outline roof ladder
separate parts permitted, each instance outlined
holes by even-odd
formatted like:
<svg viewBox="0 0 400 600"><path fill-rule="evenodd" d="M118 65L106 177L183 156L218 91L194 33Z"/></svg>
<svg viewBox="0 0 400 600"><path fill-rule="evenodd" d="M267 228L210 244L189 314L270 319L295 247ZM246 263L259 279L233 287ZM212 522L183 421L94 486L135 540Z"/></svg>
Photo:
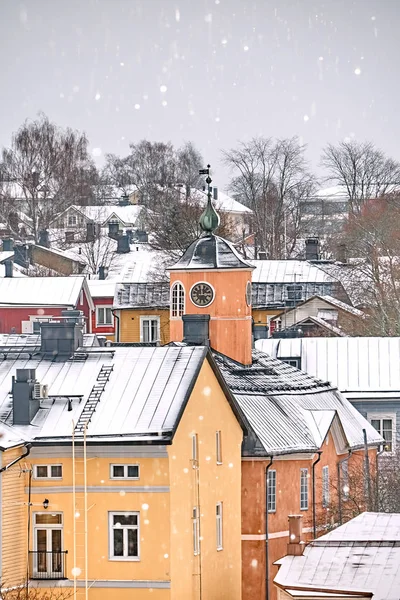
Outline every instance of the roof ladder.
<svg viewBox="0 0 400 600"><path fill-rule="evenodd" d="M113 365L102 365L101 369L98 375L95 383L88 397L85 405L75 427L75 433L79 435L84 433L85 425L88 425L96 409L108 381L113 370Z"/></svg>

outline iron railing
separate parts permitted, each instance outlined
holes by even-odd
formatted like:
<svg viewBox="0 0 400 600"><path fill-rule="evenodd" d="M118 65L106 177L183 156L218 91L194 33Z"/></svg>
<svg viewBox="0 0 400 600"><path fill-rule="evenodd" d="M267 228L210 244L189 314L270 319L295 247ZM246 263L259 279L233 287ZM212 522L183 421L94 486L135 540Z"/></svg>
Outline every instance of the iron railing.
<svg viewBox="0 0 400 600"><path fill-rule="evenodd" d="M33 579L43 580L66 579L66 559L68 551L29 551L29 566L30 578Z"/></svg>

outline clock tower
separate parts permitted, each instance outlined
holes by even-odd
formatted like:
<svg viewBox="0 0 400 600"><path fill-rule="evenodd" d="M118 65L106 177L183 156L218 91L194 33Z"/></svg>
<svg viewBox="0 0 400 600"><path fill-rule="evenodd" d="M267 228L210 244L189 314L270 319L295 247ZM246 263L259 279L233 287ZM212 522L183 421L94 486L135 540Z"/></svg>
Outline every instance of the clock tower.
<svg viewBox="0 0 400 600"><path fill-rule="evenodd" d="M228 241L214 234L219 224L219 217L212 205L210 188L209 187L207 206L200 218L200 225L204 233L186 249L182 257L169 269L171 290L170 337L171 341L182 341L184 337L183 316L189 321L189 315L203 315L209 327L209 338L212 349L228 356L241 364L248 365L252 363L252 320L251 297L251 275L254 267L243 259ZM206 180L209 186L211 180L209 175Z"/></svg>

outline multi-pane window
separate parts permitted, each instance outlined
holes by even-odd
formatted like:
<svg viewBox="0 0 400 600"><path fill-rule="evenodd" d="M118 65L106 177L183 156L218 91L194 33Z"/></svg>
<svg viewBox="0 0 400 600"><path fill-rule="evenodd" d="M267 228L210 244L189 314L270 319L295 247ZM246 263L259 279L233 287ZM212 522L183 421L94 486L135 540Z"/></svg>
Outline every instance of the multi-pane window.
<svg viewBox="0 0 400 600"><path fill-rule="evenodd" d="M111 479L139 479L139 465L121 464L111 464Z"/></svg>
<svg viewBox="0 0 400 600"><path fill-rule="evenodd" d="M58 464L59 465L34 465L34 477L38 479L62 479L62 465Z"/></svg>
<svg viewBox="0 0 400 600"><path fill-rule="evenodd" d="M97 305L96 310L96 325L99 326L112 326L113 324L113 317L112 308L111 306L107 307L106 306L102 307Z"/></svg>
<svg viewBox="0 0 400 600"><path fill-rule="evenodd" d="M156 342L160 340L160 317L140 317L140 341L144 343Z"/></svg>
<svg viewBox="0 0 400 600"><path fill-rule="evenodd" d="M222 454L221 435L221 431L216 431L216 460L217 464L222 464Z"/></svg>
<svg viewBox="0 0 400 600"><path fill-rule="evenodd" d="M308 469L303 467L300 471L300 510L308 510Z"/></svg>
<svg viewBox="0 0 400 600"><path fill-rule="evenodd" d="M276 512L276 470L269 470L267 477L267 508L268 512Z"/></svg>
<svg viewBox="0 0 400 600"><path fill-rule="evenodd" d="M370 420L372 426L378 431L380 435L384 438L385 442L383 449L386 452L392 452L394 443L393 436L393 419L388 417L389 418L381 418L371 417Z"/></svg>
<svg viewBox="0 0 400 600"><path fill-rule="evenodd" d="M171 292L171 317L179 317L184 314L185 300L185 293L184 288L182 284L177 281L173 286Z"/></svg>
<svg viewBox="0 0 400 600"><path fill-rule="evenodd" d="M192 437L192 465L194 469L197 466L198 462L198 438L197 434L193 434Z"/></svg>
<svg viewBox="0 0 400 600"><path fill-rule="evenodd" d="M193 549L194 555L198 555L200 552L200 547L199 524L199 514L198 507L194 507L192 510L192 525L193 545Z"/></svg>
<svg viewBox="0 0 400 600"><path fill-rule="evenodd" d="M71 214L69 215L68 216L68 226L75 226L77 223L77 216L75 214Z"/></svg>
<svg viewBox="0 0 400 600"><path fill-rule="evenodd" d="M324 507L328 507L330 498L329 481L329 467L325 465L322 469L322 506Z"/></svg>
<svg viewBox="0 0 400 600"><path fill-rule="evenodd" d="M216 504L216 542L217 550L222 550L223 548L223 507L222 502L220 502Z"/></svg>
<svg viewBox="0 0 400 600"><path fill-rule="evenodd" d="M109 515L110 559L128 560L139 559L139 512L111 512Z"/></svg>

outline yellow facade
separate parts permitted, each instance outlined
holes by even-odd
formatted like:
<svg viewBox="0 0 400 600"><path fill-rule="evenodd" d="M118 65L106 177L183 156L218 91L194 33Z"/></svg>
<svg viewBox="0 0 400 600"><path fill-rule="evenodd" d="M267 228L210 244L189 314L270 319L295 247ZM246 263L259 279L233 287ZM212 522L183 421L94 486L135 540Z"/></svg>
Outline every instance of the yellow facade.
<svg viewBox="0 0 400 600"><path fill-rule="evenodd" d="M92 600L127 600L133 597L138 600L151 597L157 600L193 600L202 599L241 600L240 494L242 430L207 359L201 368L171 445L87 445L87 556L85 552L85 525L84 466L82 445L76 447L75 480L75 506L73 500L73 466L71 445L33 447L29 459L32 467L30 549L37 550L38 530L44 529L38 519L61 515L62 549L68 551L66 569L67 581L34 581L30 584L46 590L58 585L73 591L73 568L78 567L76 599L85 599L84 587L86 576L90 587L88 597ZM2 515L3 578L8 576L9 586L22 582L26 571L28 528L28 473L20 474L20 462L2 475ZM139 559L111 559L109 512L137 512L139 516ZM139 478L135 480L110 480L112 464L139 465ZM200 506L201 553L195 557L193 547L192 509ZM62 477L58 479L37 478L37 466L62 465ZM216 540L216 503L223 505L223 549L218 550ZM23 454L23 447L3 453L3 465ZM221 431L222 449L222 464L216 464L216 431ZM198 463L192 461L192 436L195 432L198 437ZM49 508L42 508L45 498Z"/></svg>
<svg viewBox="0 0 400 600"><path fill-rule="evenodd" d="M169 309L124 309L119 311L120 320L119 339L120 342L124 342L139 343L143 341L141 338L141 317L159 317L160 325L160 341L161 345L169 343L170 339L169 316Z"/></svg>

